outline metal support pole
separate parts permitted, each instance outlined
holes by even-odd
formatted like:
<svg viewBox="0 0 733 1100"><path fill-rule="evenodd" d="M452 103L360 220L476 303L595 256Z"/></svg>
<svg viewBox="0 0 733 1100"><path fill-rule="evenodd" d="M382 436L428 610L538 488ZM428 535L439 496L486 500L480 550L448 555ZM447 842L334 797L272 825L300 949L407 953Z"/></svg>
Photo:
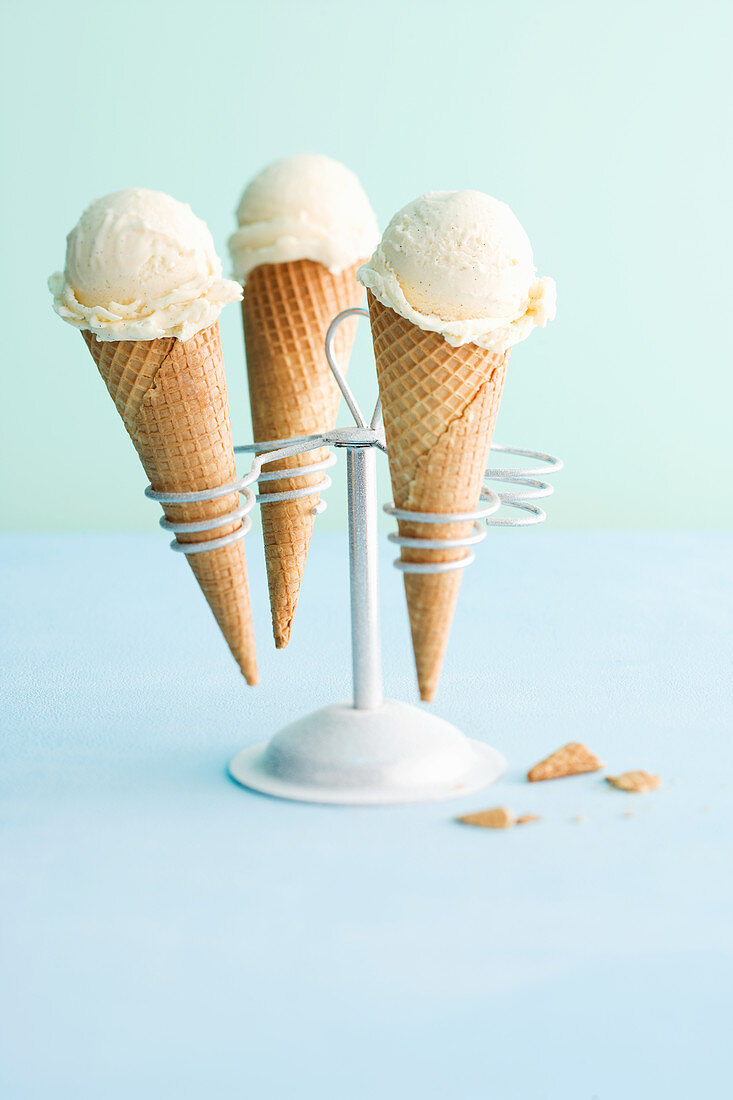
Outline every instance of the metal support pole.
<svg viewBox="0 0 733 1100"><path fill-rule="evenodd" d="M364 710L378 707L383 703L378 606L376 455L374 446L347 446L347 473L352 643L354 708Z"/></svg>

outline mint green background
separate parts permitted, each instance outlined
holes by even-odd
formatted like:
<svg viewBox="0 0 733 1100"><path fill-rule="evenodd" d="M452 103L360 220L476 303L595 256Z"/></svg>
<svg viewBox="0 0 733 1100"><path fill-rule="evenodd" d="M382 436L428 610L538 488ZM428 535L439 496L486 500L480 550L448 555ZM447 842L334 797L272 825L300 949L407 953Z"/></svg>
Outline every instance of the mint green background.
<svg viewBox="0 0 733 1100"><path fill-rule="evenodd" d="M720 487L731 437L730 237L730 4L533 2L305 3L166 2L4 4L0 64L3 142L7 155L2 188L4 239L2 257L3 346L1 524L8 529L151 529L158 513L142 496L145 477L78 334L52 314L45 277L63 263L64 237L89 199L111 190L138 185L169 191L208 221L222 255L242 185L272 158L303 150L324 151L357 171L383 225L397 208L426 189L475 187L508 201L530 234L539 271L556 277L559 289L558 321L514 351L496 439L558 452L568 464L551 507L555 527L718 527L731 522ZM250 434L238 308L228 307L222 321L235 435L242 442ZM375 389L367 333L360 335L351 375L365 400ZM336 486L322 526L344 524L343 499Z"/></svg>

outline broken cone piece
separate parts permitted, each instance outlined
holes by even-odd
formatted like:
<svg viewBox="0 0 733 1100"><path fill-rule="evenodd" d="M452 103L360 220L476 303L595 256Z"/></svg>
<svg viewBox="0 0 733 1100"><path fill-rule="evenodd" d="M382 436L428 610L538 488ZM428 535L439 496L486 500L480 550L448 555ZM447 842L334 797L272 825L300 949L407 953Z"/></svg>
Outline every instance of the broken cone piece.
<svg viewBox="0 0 733 1100"><path fill-rule="evenodd" d="M455 819L460 823L487 828L500 829L507 828L514 825L517 820L513 812L505 807L497 807L461 816Z"/></svg>
<svg viewBox="0 0 733 1100"><path fill-rule="evenodd" d="M626 772L618 776L607 776L606 781L613 787L627 792L640 793L657 789L661 783L660 775L653 774L639 770Z"/></svg>
<svg viewBox="0 0 733 1100"><path fill-rule="evenodd" d="M599 770L605 765L585 745L572 741L537 764L528 771L527 776L528 780L532 782L564 777Z"/></svg>

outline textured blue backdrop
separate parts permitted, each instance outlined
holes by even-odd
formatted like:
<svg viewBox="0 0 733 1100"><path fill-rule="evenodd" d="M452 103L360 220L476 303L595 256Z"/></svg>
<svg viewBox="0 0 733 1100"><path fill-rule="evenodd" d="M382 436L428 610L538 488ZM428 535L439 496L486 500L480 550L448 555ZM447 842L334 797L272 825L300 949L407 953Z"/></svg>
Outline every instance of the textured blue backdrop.
<svg viewBox="0 0 733 1100"><path fill-rule="evenodd" d="M262 684L245 687L183 562L167 550L164 536L17 537L0 541L0 613L7 623L0 714L12 718L1 772L0 891L0 1095L7 1100L197 1100L239 1096L264 1100L688 1100L726 1095L733 967L731 859L731 538L726 536L616 535L494 531L465 579L436 711L506 752L510 771L496 787L458 802L379 811L286 804L245 792L224 775L227 759L291 718L348 694L348 619L333 612L348 586L344 535L315 540L291 646L278 654L267 640L268 613L261 553L250 551ZM641 766L662 773L664 788L643 797L612 791L597 774L530 786L525 768L568 739L583 739L617 771ZM381 546L386 690L396 698L415 699L400 577L388 565L393 549ZM543 821L501 834L454 825L451 814L501 803L543 815Z"/></svg>
<svg viewBox="0 0 733 1100"><path fill-rule="evenodd" d="M53 316L44 280L63 261L64 237L90 198L135 184L161 189L189 202L211 225L220 252L234 226L233 212L245 180L273 158L301 150L326 151L358 172L383 225L397 208L426 189L476 187L508 201L530 233L539 271L556 276L559 289L558 321L514 352L497 439L562 452L569 466L553 522L566 527L712 527L730 520L720 514L715 464L724 464L730 402L729 247L732 223L729 123L731 5L723 0L622 0L610 6L585 0L538 0L314 1L131 0L123 5L40 0L32 4L2 4L0 106L6 161L2 184L4 223L0 292L5 332L1 454L7 462L20 457L24 481L0 478L0 524L13 529L151 529L154 521L141 493L145 478L79 335ZM234 306L224 313L223 333L236 435L249 435L240 317ZM353 374L364 394L374 389L368 336L360 334ZM344 512L333 506L320 527L343 526ZM53 490L41 497L35 490L52 474Z"/></svg>

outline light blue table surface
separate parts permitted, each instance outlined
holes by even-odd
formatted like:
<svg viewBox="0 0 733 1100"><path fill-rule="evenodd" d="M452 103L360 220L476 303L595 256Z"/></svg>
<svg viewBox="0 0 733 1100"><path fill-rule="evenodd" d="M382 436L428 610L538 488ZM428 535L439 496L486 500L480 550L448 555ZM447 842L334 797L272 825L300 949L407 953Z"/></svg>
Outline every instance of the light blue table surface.
<svg viewBox="0 0 733 1100"><path fill-rule="evenodd" d="M392 809L343 809L284 803L246 792L226 778L227 759L303 712L347 696L349 684L346 538L315 536L291 647L281 654L271 646L259 535L248 539L262 684L248 690L231 661L184 561L168 551L165 536L10 536L1 541L2 589L2 1038L1 1100L177 1100L234 1097L342 1100L661 1100L723 1097L730 1083L733 717L731 667L731 538L720 535L636 535L493 531L466 576L435 711L507 753L511 769L496 787L461 801ZM572 738L588 743L617 772L638 767L662 773L663 789L636 797L611 790L597 774L543 784L525 783L526 767ZM392 697L415 699L400 576L387 565L394 551L383 539L382 602L386 687ZM543 815L541 822L501 833L458 826L452 815L497 804Z"/></svg>

